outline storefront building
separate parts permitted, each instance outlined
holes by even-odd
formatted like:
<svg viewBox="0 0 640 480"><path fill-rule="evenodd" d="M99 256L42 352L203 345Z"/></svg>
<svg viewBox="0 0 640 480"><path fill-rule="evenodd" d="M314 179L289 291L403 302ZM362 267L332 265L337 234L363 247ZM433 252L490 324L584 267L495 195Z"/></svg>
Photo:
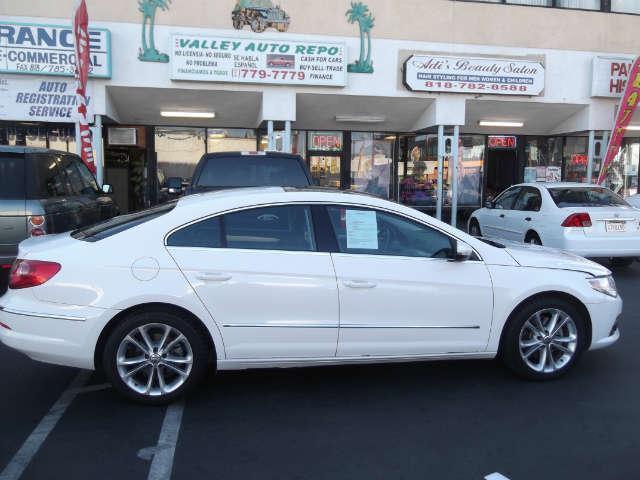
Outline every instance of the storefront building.
<svg viewBox="0 0 640 480"><path fill-rule="evenodd" d="M268 0L176 0L172 2L113 0L107 3L88 0L92 57L89 100L100 179L114 186L115 198L123 211L136 210L163 200L163 185L170 176L188 180L204 152L278 150L302 154L319 185L361 191L401 202L451 220L452 215L460 221L488 197L519 181L586 181L597 178L609 133L634 55L640 53L640 39L636 35L640 9L633 0L504 0L486 1L426 0L422 2L384 0L307 2L282 0L279 7ZM76 151L72 111L74 102L73 59L69 21L74 1L68 0L45 5L33 0L0 5L0 144L29 145ZM632 121L619 156L609 171L606 184L624 196L637 193L640 143L640 117Z"/></svg>

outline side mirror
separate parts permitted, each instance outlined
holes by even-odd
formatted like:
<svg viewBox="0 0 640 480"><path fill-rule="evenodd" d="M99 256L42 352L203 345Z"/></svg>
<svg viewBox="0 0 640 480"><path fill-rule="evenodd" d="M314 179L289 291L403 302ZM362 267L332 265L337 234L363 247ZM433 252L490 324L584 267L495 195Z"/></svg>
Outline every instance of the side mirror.
<svg viewBox="0 0 640 480"><path fill-rule="evenodd" d="M112 185L108 184L103 184L101 188L102 193L105 194L113 194L113 189Z"/></svg>
<svg viewBox="0 0 640 480"><path fill-rule="evenodd" d="M474 252L471 246L464 242L458 240L455 244L455 250L453 255L451 261L457 262L461 262L469 260L473 256Z"/></svg>
<svg viewBox="0 0 640 480"><path fill-rule="evenodd" d="M495 207L495 202L492 200L487 200L486 202L485 200L484 207L490 209L496 208Z"/></svg>
<svg viewBox="0 0 640 480"><path fill-rule="evenodd" d="M168 189L168 192L173 194L180 193L181 193L183 188L182 183L182 178L180 177L169 177L166 182L166 185Z"/></svg>

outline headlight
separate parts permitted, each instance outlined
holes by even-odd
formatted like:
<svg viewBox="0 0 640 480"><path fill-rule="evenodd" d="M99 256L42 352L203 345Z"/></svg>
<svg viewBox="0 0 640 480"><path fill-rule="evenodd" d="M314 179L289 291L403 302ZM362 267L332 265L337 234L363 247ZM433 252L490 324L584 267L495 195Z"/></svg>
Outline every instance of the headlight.
<svg viewBox="0 0 640 480"><path fill-rule="evenodd" d="M588 279L590 284L593 289L600 292L613 297L617 297L617 291L615 282L612 276L605 276L592 278Z"/></svg>

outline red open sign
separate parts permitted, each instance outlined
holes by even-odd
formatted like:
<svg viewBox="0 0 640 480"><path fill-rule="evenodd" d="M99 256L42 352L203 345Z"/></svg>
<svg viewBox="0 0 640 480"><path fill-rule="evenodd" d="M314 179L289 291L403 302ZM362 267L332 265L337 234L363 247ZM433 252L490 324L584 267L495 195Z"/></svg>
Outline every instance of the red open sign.
<svg viewBox="0 0 640 480"><path fill-rule="evenodd" d="M488 147L495 149L516 149L516 136L488 136Z"/></svg>
<svg viewBox="0 0 640 480"><path fill-rule="evenodd" d="M309 136L310 142L309 149L313 151L342 151L342 132L310 132Z"/></svg>

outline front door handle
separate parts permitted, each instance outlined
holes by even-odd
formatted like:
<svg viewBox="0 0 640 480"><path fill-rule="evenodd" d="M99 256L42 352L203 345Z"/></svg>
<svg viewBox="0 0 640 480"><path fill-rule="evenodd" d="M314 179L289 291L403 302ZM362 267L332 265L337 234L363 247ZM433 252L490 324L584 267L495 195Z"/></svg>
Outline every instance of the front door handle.
<svg viewBox="0 0 640 480"><path fill-rule="evenodd" d="M356 280L345 280L343 283L345 286L351 288L368 289L376 287L376 283L372 282Z"/></svg>
<svg viewBox="0 0 640 480"><path fill-rule="evenodd" d="M196 274L196 278L203 281L208 281L221 282L230 280L233 277L229 274L222 273L200 272Z"/></svg>
<svg viewBox="0 0 640 480"><path fill-rule="evenodd" d="M504 214L500 214L499 216L500 218L504 218L506 216Z"/></svg>
<svg viewBox="0 0 640 480"><path fill-rule="evenodd" d="M533 219L531 217L527 217L523 219L526 221L529 222Z"/></svg>

